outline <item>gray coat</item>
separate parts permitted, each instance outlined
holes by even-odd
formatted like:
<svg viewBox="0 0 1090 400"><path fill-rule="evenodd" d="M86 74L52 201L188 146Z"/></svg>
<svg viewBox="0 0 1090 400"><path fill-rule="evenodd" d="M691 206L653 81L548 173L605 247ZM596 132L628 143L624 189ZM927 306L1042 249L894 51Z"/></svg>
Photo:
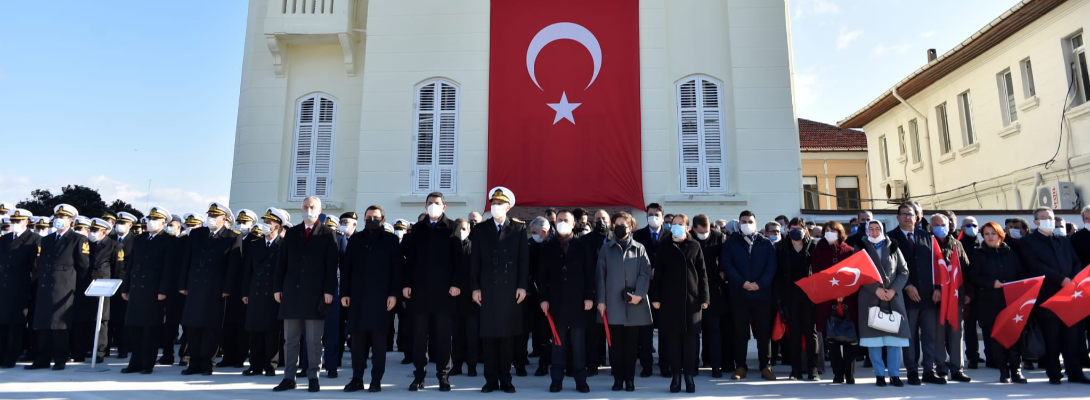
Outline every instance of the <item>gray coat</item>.
<svg viewBox="0 0 1090 400"><path fill-rule="evenodd" d="M876 283L865 285L860 288L858 299L859 323L859 338L877 338L891 335L886 332L870 328L867 323L869 316L870 308L876 306L884 306L875 294L879 287L895 290L896 294L889 304L891 310L901 314L902 318L900 329L896 337L909 339L909 327L903 294L903 290L908 283L909 275L907 264L896 243L887 237L885 244L877 250L869 240L860 241L862 251L866 251L884 276L882 284Z"/></svg>
<svg viewBox="0 0 1090 400"><path fill-rule="evenodd" d="M619 243L614 238L601 247L598 255L596 276L597 286L597 304L606 304L606 312L610 325L643 326L652 324L650 307L647 297L650 282L651 266L646 250L642 245L632 239L626 247ZM642 301L635 305L627 304L623 294L626 288L633 289L635 295L643 297ZM603 322L602 317L599 313L596 321Z"/></svg>

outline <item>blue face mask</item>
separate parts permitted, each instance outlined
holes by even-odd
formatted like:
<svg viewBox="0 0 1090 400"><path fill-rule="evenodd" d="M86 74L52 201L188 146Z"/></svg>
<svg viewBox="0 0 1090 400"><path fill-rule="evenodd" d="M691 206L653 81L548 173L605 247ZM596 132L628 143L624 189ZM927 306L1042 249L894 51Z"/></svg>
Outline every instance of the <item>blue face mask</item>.
<svg viewBox="0 0 1090 400"><path fill-rule="evenodd" d="M778 242L780 239L779 235L769 235L768 238L774 243Z"/></svg>
<svg viewBox="0 0 1090 400"><path fill-rule="evenodd" d="M970 237L976 237L977 235L977 228L973 227L965 227L963 230L964 234Z"/></svg>
<svg viewBox="0 0 1090 400"><path fill-rule="evenodd" d="M796 240L794 241L802 240L804 236L803 230L799 229L792 229L789 234L791 240Z"/></svg>
<svg viewBox="0 0 1090 400"><path fill-rule="evenodd" d="M679 238L684 237L686 232L684 226L678 225L672 225L670 228L671 233L675 238Z"/></svg>
<svg viewBox="0 0 1090 400"><path fill-rule="evenodd" d="M672 228L672 224L670 223L664 223L663 226L663 228L667 230L671 230Z"/></svg>
<svg viewBox="0 0 1090 400"><path fill-rule="evenodd" d="M853 226L851 229L851 235L855 235L858 233L859 227L857 226Z"/></svg>
<svg viewBox="0 0 1090 400"><path fill-rule="evenodd" d="M940 239L944 238L948 235L949 231L948 227L944 226L936 226L932 228L934 235Z"/></svg>

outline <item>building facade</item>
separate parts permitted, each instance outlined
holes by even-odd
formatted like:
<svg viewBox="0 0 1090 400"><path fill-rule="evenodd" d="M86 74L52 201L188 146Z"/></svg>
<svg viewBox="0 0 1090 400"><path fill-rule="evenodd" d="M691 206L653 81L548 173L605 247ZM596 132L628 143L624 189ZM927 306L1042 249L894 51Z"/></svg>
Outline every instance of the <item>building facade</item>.
<svg viewBox="0 0 1090 400"><path fill-rule="evenodd" d="M819 210L852 210L867 209L872 208L870 190L871 184L868 172L867 138L863 132L800 118L798 119L801 156L803 201L802 207L804 211Z"/></svg>
<svg viewBox="0 0 1090 400"><path fill-rule="evenodd" d="M939 57L929 56L929 62L862 109L839 123L842 128L863 128L869 144L868 159L872 193L890 202L875 202L875 207L893 208L897 200L912 196L928 209L987 210L1026 210L1042 204L1063 209L1079 208L1079 194L1090 182L1090 91L1083 31L1090 26L1090 0L1024 0L949 52Z"/></svg>

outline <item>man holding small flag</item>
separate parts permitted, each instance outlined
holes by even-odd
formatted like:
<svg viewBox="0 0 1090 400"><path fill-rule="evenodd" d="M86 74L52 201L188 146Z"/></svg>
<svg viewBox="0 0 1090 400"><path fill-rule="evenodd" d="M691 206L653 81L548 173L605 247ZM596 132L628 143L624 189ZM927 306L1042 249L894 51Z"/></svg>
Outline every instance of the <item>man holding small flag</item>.
<svg viewBox="0 0 1090 400"><path fill-rule="evenodd" d="M950 220L945 214L937 213L931 217L933 263L933 283L935 287L931 300L939 304L939 326L936 334L935 349L936 359L935 366L936 372L940 377L947 376L952 380L960 382L970 382L971 378L964 373L964 355L961 325L963 304L970 302L970 296L964 292L963 266L969 265L969 261L961 244L950 232ZM943 350L949 354L949 363L944 363Z"/></svg>

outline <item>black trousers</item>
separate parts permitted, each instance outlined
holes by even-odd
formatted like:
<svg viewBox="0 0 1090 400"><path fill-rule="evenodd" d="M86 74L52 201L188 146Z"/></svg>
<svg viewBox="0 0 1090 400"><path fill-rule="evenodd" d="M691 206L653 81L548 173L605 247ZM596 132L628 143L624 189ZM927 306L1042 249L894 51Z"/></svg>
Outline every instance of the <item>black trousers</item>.
<svg viewBox="0 0 1090 400"><path fill-rule="evenodd" d="M249 338L248 342L251 348L250 355L250 363L251 369L273 369L273 360L279 352L282 346L282 329L274 329L272 330L257 332L249 332Z"/></svg>
<svg viewBox="0 0 1090 400"><path fill-rule="evenodd" d="M512 337L504 337L500 338L483 338L485 371L484 372L486 384L494 386L498 384L510 384L512 379L511 375L512 357Z"/></svg>
<svg viewBox="0 0 1090 400"><path fill-rule="evenodd" d="M211 372L213 368L213 363L218 347L221 330L213 328L187 327L186 330L188 336L188 340L190 355L190 362L188 369L196 371L207 372Z"/></svg>
<svg viewBox="0 0 1090 400"><path fill-rule="evenodd" d="M701 327L701 342L697 343L701 350L703 363L714 368L723 368L723 353L721 325L720 316L709 313L702 316Z"/></svg>
<svg viewBox="0 0 1090 400"><path fill-rule="evenodd" d="M637 335L637 343L638 359L642 369L652 371L654 364L654 354L656 351L654 345L655 328L654 325L640 326ZM665 348L659 348L658 351L660 369L669 365L668 362L669 357Z"/></svg>
<svg viewBox="0 0 1090 400"><path fill-rule="evenodd" d="M1021 340L1017 341L1010 349L1003 348L1005 347L993 338L989 338L990 346L992 353L987 355L989 360L993 361L1001 373L1001 377L1009 377L1014 374L1020 374L1022 365L1022 348L1023 344Z"/></svg>
<svg viewBox="0 0 1090 400"><path fill-rule="evenodd" d="M95 321L74 321L71 335L71 354L73 359L84 359L89 356L93 347L97 347L95 340L95 331L96 325ZM103 353L98 352L100 357Z"/></svg>
<svg viewBox="0 0 1090 400"><path fill-rule="evenodd" d="M66 329L58 330L37 330L37 334L39 349L39 353L34 362L37 365L48 365L51 359L55 364L62 365L66 364L70 354L70 331Z"/></svg>
<svg viewBox="0 0 1090 400"><path fill-rule="evenodd" d="M635 376L635 367L637 355L638 342L640 337L640 332L642 327L635 326L631 327L620 325L609 325L611 345L609 348L609 355L612 374L615 380L633 380Z"/></svg>
<svg viewBox="0 0 1090 400"><path fill-rule="evenodd" d="M463 363L471 367L476 367L478 363L480 333L480 319L479 315L466 315L462 316L457 316L453 322L453 329L452 359L453 365L460 367Z"/></svg>
<svg viewBox="0 0 1090 400"><path fill-rule="evenodd" d="M124 300L120 294L116 294L109 299L110 305L110 321L114 321L108 328L109 337L112 342L110 346L116 346L119 354L128 354L130 351L129 346L126 340L127 327L125 325L128 301Z"/></svg>
<svg viewBox="0 0 1090 400"><path fill-rule="evenodd" d="M585 343L585 328L579 328L557 327L557 333L560 338L560 344L552 343L550 350L552 354L551 360L556 360L551 365L551 377L554 382L562 381L565 375L565 370L570 370L576 381L585 383L587 378Z"/></svg>
<svg viewBox="0 0 1090 400"><path fill-rule="evenodd" d="M417 378L423 378L426 374L426 366L428 362L428 356L429 342L434 350L434 355L432 362L436 365L437 377L448 377L451 365L452 327L451 316L444 314L420 313L414 315L413 328L413 349L413 363L416 369L415 373ZM434 329L434 333L429 335L430 329Z"/></svg>
<svg viewBox="0 0 1090 400"><path fill-rule="evenodd" d="M1039 319L1046 346L1045 356L1038 362L1044 366L1049 378L1063 378L1061 369L1067 373L1069 379L1077 380L1085 377L1081 364L1082 357L1086 355L1085 349L1080 353L1081 344L1078 342L1084 338L1081 332L1082 322L1068 328L1061 320L1053 316L1046 316ZM1064 361L1062 367L1059 358L1062 353Z"/></svg>
<svg viewBox="0 0 1090 400"><path fill-rule="evenodd" d="M22 353L24 346L25 320L23 324L0 325L0 366L14 366Z"/></svg>
<svg viewBox="0 0 1090 400"><path fill-rule="evenodd" d="M748 341L751 327L757 345L759 366L762 370L770 365L771 343L770 339L774 314L773 303L769 300L743 299L733 299L733 321L735 332L734 349L735 363L737 367L747 369Z"/></svg>
<svg viewBox="0 0 1090 400"><path fill-rule="evenodd" d="M682 374L690 376L696 375L698 367L697 362L697 344L699 340L700 329L700 325L693 325L686 328L684 332L660 332L665 340L665 346L660 342L660 348L665 347L667 352L672 356L669 359L669 368L673 374Z"/></svg>
<svg viewBox="0 0 1090 400"><path fill-rule="evenodd" d="M586 366L588 370L592 369L596 369L605 364L606 357L605 356L606 347L603 324L597 322L597 310L596 308L586 312L585 347L586 345Z"/></svg>
<svg viewBox="0 0 1090 400"><path fill-rule="evenodd" d="M162 339L159 346L162 350L163 356L173 358L175 355L175 342L179 335L178 334L182 317L185 301L185 296L178 293L167 294L167 299L163 302L164 308L165 322L162 329Z"/></svg>
<svg viewBox="0 0 1090 400"><path fill-rule="evenodd" d="M858 350L858 346L854 344L834 344L826 342L826 348L828 351L830 359L831 368L835 377L854 376L856 367L856 362Z"/></svg>
<svg viewBox="0 0 1090 400"><path fill-rule="evenodd" d="M818 334L815 321L816 313L814 305L807 300L802 300L806 302L789 307L787 315L788 337L786 344L790 359L791 371L792 375L799 375L806 372L817 376L819 367L823 363L824 357L819 358ZM803 366L803 360L804 354L807 360L807 365Z"/></svg>
<svg viewBox="0 0 1090 400"><path fill-rule="evenodd" d="M733 317L733 313L728 309L724 314L720 316L720 339L722 351L722 367L724 371L732 371L736 368L734 352L735 346L735 329ZM745 337L748 343L749 335L747 331Z"/></svg>
<svg viewBox="0 0 1090 400"><path fill-rule="evenodd" d="M368 366L368 354L371 353L371 357L373 368L371 373L372 383L379 382L383 379L386 366L387 335L386 332L353 332L351 335L351 357L353 373L353 379L363 379L364 373Z"/></svg>
<svg viewBox="0 0 1090 400"><path fill-rule="evenodd" d="M404 357L411 360L413 351L414 333L413 322L414 318L410 311L407 303L403 298L399 302L400 306L394 310L399 310L396 315L397 319L396 333L397 332L396 344L398 351L403 353Z"/></svg>
<svg viewBox="0 0 1090 400"><path fill-rule="evenodd" d="M131 347L132 353L129 363L129 368L135 370L148 370L153 368L156 362L156 358L160 341L162 336L162 326L136 326L128 327L127 338Z"/></svg>

